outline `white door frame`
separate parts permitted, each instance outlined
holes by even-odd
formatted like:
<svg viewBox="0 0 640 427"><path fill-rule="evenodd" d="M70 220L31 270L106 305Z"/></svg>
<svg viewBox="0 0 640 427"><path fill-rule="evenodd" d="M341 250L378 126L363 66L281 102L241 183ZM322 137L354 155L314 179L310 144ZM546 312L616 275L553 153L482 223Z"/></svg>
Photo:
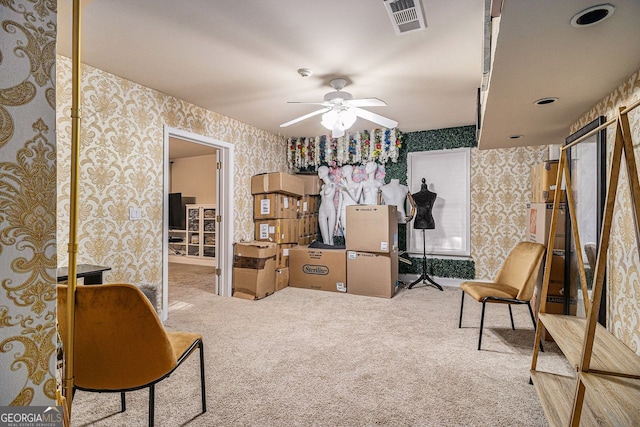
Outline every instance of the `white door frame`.
<svg viewBox="0 0 640 427"><path fill-rule="evenodd" d="M222 166L219 172L219 187L220 191L217 195L217 211L222 217L216 238L220 243L220 251L216 255L216 262L221 272L215 291L218 295L231 297L232 293L232 274L234 222L234 185L233 181L234 173L234 148L233 144L164 125L164 132L163 200L163 225L162 230L163 246L162 260L163 264L162 271L163 276L162 289L162 313L161 318L164 322L168 317L168 200L169 178L169 138L174 137L191 142L210 146L218 149L218 160Z"/></svg>

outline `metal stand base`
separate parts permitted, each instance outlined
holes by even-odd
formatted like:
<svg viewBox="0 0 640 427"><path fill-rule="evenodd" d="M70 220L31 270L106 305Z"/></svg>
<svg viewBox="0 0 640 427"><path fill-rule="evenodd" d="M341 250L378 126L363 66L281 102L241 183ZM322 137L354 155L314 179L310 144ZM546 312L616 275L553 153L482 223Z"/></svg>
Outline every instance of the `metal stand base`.
<svg viewBox="0 0 640 427"><path fill-rule="evenodd" d="M443 290L442 286L437 283L428 275L427 270L426 244L425 231L423 228L423 252L422 269L422 273L420 277L409 285L407 289L412 289L415 285L421 282L426 285L428 284L427 281L432 285L441 291Z"/></svg>

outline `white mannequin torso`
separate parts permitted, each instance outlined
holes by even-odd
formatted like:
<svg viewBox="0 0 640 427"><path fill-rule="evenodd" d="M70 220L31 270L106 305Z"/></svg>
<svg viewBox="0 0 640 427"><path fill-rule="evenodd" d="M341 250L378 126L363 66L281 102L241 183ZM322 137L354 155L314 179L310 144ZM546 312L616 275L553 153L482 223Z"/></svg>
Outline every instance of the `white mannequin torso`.
<svg viewBox="0 0 640 427"><path fill-rule="evenodd" d="M406 216L405 203L407 195L409 191L407 187L399 183L399 179L392 179L390 183L381 187L382 201L387 205L393 205L397 206L398 223L406 223Z"/></svg>

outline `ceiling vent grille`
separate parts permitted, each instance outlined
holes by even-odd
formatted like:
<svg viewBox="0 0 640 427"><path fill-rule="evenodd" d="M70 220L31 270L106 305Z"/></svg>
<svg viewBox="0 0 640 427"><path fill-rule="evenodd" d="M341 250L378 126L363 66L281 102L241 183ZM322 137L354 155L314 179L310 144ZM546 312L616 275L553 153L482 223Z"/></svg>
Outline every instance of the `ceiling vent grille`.
<svg viewBox="0 0 640 427"><path fill-rule="evenodd" d="M393 26L397 35L405 34L410 32L424 30L427 26L422 5L420 0L383 0L384 4Z"/></svg>

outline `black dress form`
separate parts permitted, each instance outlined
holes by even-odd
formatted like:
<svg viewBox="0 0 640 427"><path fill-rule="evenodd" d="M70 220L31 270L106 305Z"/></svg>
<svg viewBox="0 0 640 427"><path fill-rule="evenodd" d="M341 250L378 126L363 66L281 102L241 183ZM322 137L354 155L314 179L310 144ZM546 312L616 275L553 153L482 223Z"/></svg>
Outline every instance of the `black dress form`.
<svg viewBox="0 0 640 427"><path fill-rule="evenodd" d="M414 229L435 229L435 222L432 213L433 205L437 197L437 193L432 192L428 190L425 178L423 178L420 191L412 195L415 202L417 211L414 222Z"/></svg>
<svg viewBox="0 0 640 427"><path fill-rule="evenodd" d="M416 212L413 229L423 229L423 248L422 273L420 277L409 285L407 289L411 289L420 282L427 285L427 281L441 291L444 289L432 279L427 273L426 242L426 238L425 229L435 229L435 221L432 214L433 206L438 194L428 190L425 178L423 178L420 191L412 195L416 205Z"/></svg>

